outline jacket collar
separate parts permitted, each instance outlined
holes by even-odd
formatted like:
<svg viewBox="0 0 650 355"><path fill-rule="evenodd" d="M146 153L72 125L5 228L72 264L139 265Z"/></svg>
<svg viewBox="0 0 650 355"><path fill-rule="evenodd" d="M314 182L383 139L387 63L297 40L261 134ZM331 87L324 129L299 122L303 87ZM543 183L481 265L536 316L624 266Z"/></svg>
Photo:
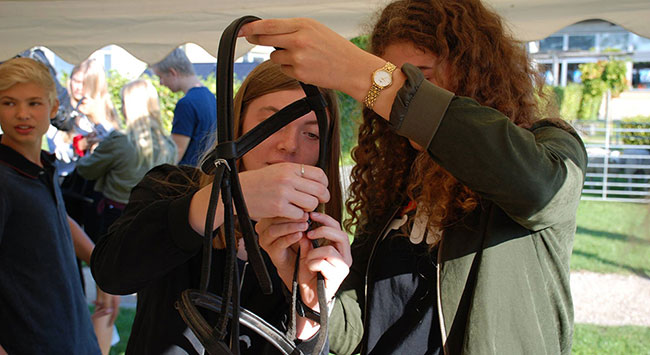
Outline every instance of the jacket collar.
<svg viewBox="0 0 650 355"><path fill-rule="evenodd" d="M19 173L25 176L36 179L41 171L46 170L53 170L54 166L55 156L44 151L41 151L41 160L45 168L40 167L27 159L22 155L6 145L1 144L2 136L0 134L0 164L6 165L12 168Z"/></svg>

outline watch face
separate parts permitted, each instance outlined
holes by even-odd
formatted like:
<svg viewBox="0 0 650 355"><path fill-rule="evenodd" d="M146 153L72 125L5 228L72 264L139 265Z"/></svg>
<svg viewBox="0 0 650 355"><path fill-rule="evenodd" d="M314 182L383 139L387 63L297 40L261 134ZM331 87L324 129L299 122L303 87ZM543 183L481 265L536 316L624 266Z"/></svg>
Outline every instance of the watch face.
<svg viewBox="0 0 650 355"><path fill-rule="evenodd" d="M385 87L391 84L392 82L392 78L391 74L386 71L382 70L375 72L373 79L375 83L376 84L381 87Z"/></svg>

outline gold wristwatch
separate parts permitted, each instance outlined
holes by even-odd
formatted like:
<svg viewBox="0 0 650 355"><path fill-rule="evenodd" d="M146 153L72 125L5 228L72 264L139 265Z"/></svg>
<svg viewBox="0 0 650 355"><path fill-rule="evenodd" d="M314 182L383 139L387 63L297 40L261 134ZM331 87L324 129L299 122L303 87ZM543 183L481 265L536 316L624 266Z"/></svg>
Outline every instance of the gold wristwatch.
<svg viewBox="0 0 650 355"><path fill-rule="evenodd" d="M392 75L394 71L397 67L393 64L387 61L384 66L374 71L371 76L371 80L372 84L366 96L363 101L366 107L373 109L376 100L383 89L388 87L392 84L393 80Z"/></svg>

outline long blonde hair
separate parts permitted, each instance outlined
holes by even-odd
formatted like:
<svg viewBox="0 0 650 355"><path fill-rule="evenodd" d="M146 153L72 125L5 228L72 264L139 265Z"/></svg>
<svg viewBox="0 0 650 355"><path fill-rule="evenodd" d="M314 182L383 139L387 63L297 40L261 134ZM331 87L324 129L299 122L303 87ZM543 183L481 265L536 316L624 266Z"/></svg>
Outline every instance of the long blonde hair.
<svg viewBox="0 0 650 355"><path fill-rule="evenodd" d="M106 76L103 66L94 58L89 58L73 68L68 83L68 88L71 88L70 83L72 75L80 71L83 75L83 95L97 101L101 102L107 119L116 129L120 127L118 115L111 100L108 88ZM76 107L78 103L76 99L70 95L73 107Z"/></svg>
<svg viewBox="0 0 650 355"><path fill-rule="evenodd" d="M170 137L166 135L161 122L159 100L155 87L148 80L138 79L123 86L121 90L123 112L126 125L126 135L136 148L138 159L138 166L146 166L147 170L155 166L167 163L173 164L176 156L176 147Z"/></svg>

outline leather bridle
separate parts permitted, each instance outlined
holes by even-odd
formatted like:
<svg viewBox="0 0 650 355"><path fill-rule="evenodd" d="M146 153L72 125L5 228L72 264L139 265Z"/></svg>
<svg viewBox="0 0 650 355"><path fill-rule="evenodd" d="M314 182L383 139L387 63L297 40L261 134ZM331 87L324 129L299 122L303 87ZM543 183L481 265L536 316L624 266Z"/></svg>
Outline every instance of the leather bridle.
<svg viewBox="0 0 650 355"><path fill-rule="evenodd" d="M177 307L182 317L209 354L239 354L239 323L251 329L271 343L283 353L295 355L303 353L294 344L298 293L297 286L298 254L294 275L290 318L287 336L253 313L239 306L239 272L236 262L236 243L233 203L237 211L237 216L248 258L263 292L270 295L273 291L270 278L261 254L259 244L248 213L240 186L236 161L261 142L286 125L312 111L316 114L320 137L318 166L326 172L327 154L327 143L329 138L326 102L317 88L311 85L300 83L307 96L285 107L236 140L234 136L233 95L233 73L235 44L239 30L245 24L260 19L253 16L244 16L231 23L223 32L219 45L217 67L217 146L203 161L201 168L204 173L214 176L204 233L200 290L190 289L183 291ZM225 271L212 265L212 239L215 235L213 224L220 191L224 208L224 222L222 227L225 233L226 254ZM327 303L325 297L323 276L319 273L317 285L320 310L320 331L315 353L319 353L327 337ZM224 273L222 297L208 292L211 268ZM218 313L216 324L212 327L199 312L197 306ZM230 334L229 345L224 342L229 329ZM319 243L312 241L315 248Z"/></svg>

